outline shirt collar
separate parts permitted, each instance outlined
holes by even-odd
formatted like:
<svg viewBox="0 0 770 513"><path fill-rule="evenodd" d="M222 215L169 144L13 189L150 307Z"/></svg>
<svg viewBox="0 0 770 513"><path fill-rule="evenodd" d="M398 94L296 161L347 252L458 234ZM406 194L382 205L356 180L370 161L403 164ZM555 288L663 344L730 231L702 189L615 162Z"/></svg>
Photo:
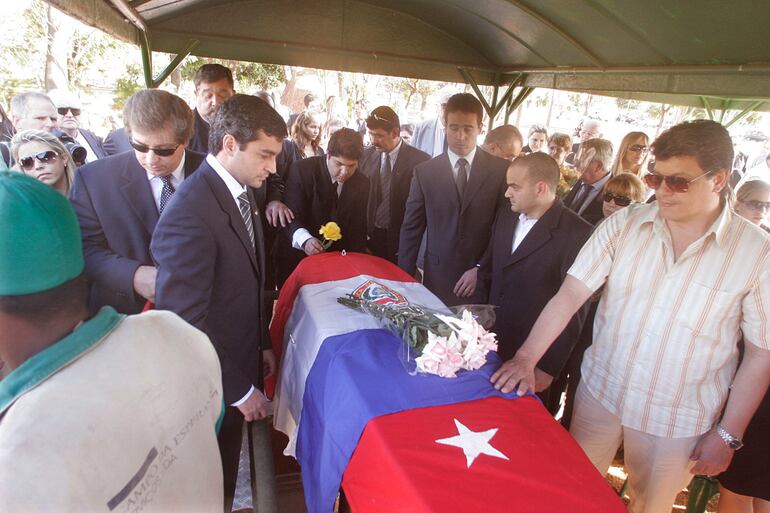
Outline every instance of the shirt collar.
<svg viewBox="0 0 770 513"><path fill-rule="evenodd" d="M703 235L705 237L713 234L716 241L720 247L724 247L727 241L729 226L735 215L725 200L719 215L716 219ZM657 231L667 234L667 227L664 220L660 215L657 201L653 204L625 207L628 208L636 208L641 210L641 224L652 222ZM650 207L643 210L642 207Z"/></svg>
<svg viewBox="0 0 770 513"><path fill-rule="evenodd" d="M595 182L591 184L586 184L588 185L593 189L591 190L596 190L601 191L606 183L611 178L611 174L609 173L602 178Z"/></svg>
<svg viewBox="0 0 770 513"><path fill-rule="evenodd" d="M210 165L223 181L234 199L238 199L241 194L246 191L246 187L240 184L212 154L208 154L205 161Z"/></svg>
<svg viewBox="0 0 770 513"><path fill-rule="evenodd" d="M472 166L476 151L477 148L474 146L472 150L467 155L462 157L453 152L451 149L447 148L447 153L453 170L456 166L457 162L460 158L464 158L468 163L468 167L469 171Z"/></svg>
<svg viewBox="0 0 770 513"><path fill-rule="evenodd" d="M533 224L537 222L539 218L530 218L523 212L519 214L519 222L522 223Z"/></svg>
<svg viewBox="0 0 770 513"><path fill-rule="evenodd" d="M182 158L178 166L171 174L172 178L172 182L177 184L183 181L183 172L185 161L186 154L183 154ZM148 180L159 179L162 177L160 177L151 173L148 171L146 172Z"/></svg>
<svg viewBox="0 0 770 513"><path fill-rule="evenodd" d="M388 151L389 156L390 154L391 166L393 166L397 158L399 152L402 145L403 140L399 138L399 141L395 148L389 152ZM381 151L382 155L386 153Z"/></svg>

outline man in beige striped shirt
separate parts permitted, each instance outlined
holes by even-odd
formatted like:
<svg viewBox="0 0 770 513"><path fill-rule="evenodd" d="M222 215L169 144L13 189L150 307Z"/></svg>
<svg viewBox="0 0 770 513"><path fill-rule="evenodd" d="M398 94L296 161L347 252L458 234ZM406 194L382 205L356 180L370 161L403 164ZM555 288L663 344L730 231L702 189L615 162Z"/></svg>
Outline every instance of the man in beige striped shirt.
<svg viewBox="0 0 770 513"><path fill-rule="evenodd" d="M677 493L696 474L716 475L727 467L749 421L770 383L770 236L730 211L728 181L733 152L729 133L719 124L709 120L680 124L663 133L651 147L656 159L655 170L644 179L656 191L657 203L624 208L600 224L575 261L558 293L546 306L520 350L491 377L497 388L507 392L517 387L520 394L535 388L534 366L580 306L604 285L594 326L594 343L585 353L571 432L600 472L606 472L620 443L624 441L626 469L629 473L629 509L634 513L660 513L669 511ZM743 339L745 346L743 360L738 364L738 342Z"/></svg>

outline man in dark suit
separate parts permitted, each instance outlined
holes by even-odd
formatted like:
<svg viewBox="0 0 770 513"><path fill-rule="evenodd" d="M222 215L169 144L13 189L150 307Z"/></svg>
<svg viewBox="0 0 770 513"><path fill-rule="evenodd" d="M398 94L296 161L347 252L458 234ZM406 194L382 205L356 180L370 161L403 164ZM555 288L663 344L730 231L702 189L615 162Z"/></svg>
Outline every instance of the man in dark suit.
<svg viewBox="0 0 770 513"><path fill-rule="evenodd" d="M132 314L140 312L148 300L152 301L155 294L155 269L149 250L151 236L160 215L177 188L201 163L203 155L185 150L192 130L192 112L183 100L168 92L152 89L138 92L129 99L124 109L124 117L134 151L101 159L81 167L75 175L70 197L80 223L85 261L85 270L91 282L89 302L92 313L108 304L123 313Z"/></svg>
<svg viewBox="0 0 770 513"><path fill-rule="evenodd" d="M414 276L420 242L424 232L426 237L424 284L447 305L478 302L482 300L476 288L478 267L491 235L491 229L498 206L504 202L505 178L508 162L477 148L476 141L481 129L483 109L480 103L472 94L460 93L449 98L445 110L448 151L416 167L408 199L400 236L398 265Z"/></svg>
<svg viewBox="0 0 770 513"><path fill-rule="evenodd" d="M612 163L613 148L611 143L604 139L591 139L582 143L581 157L575 165L580 177L564 198L564 204L569 208L577 213L590 224L595 225L603 218L602 205L602 190L607 181L611 178L610 171Z"/></svg>
<svg viewBox="0 0 770 513"><path fill-rule="evenodd" d="M107 156L103 146L102 140L92 132L86 129L81 126L81 118L82 110L80 102L71 95L64 93L52 93L52 99L56 104L58 116L58 126L63 132L88 151L84 162L89 163Z"/></svg>
<svg viewBox="0 0 770 513"><path fill-rule="evenodd" d="M498 307L494 331L498 334L499 347L498 352L503 360L512 358L527 336L539 314L553 295L557 292L570 266L592 231L592 226L566 207L556 197L560 171L556 161L545 153L534 153L516 158L508 169L506 196L511 204L502 206L498 212L491 241L483 260L480 272L485 290L489 291L488 302ZM579 335L586 312L584 307L573 318L561 335L539 362L536 371L538 382L537 391L543 393L562 369Z"/></svg>
<svg viewBox="0 0 770 513"><path fill-rule="evenodd" d="M368 240L367 245L372 254L397 263L398 248L401 226L415 166L430 159L428 154L411 146L400 138L400 121L398 116L390 107L382 106L374 109L366 119L366 127L372 144L365 148L359 163L359 171L369 178L370 188L367 210Z"/></svg>
<svg viewBox="0 0 770 513"><path fill-rule="evenodd" d="M324 251L318 232L321 226L331 221L336 222L340 227L342 238L331 244L328 250L366 252L366 211L369 192L369 179L356 170L363 150L362 136L354 129L344 128L333 133L328 144L327 154L296 161L290 170L284 198L287 205L296 215L285 230L282 250L284 257L279 273L284 280L305 255L313 255Z"/></svg>
<svg viewBox="0 0 770 513"><path fill-rule="evenodd" d="M219 441L223 464L226 512L233 499L244 421L262 420L267 414L267 400L262 392L262 358L269 375L275 370L275 360L266 328L269 321L264 315L264 244L260 216L253 193L275 170L275 159L287 134L284 120L267 103L253 96L236 94L217 109L212 120L209 145L210 154L191 178L184 182L157 225L151 244L152 255L158 267L156 307L173 311L208 335L218 353L222 367L224 399L228 405L219 435Z"/></svg>
<svg viewBox="0 0 770 513"><path fill-rule="evenodd" d="M117 154L132 150L126 131L125 126L111 131L107 135L103 141L103 146L106 156L116 155Z"/></svg>
<svg viewBox="0 0 770 513"><path fill-rule="evenodd" d="M233 76L230 69L220 64L203 64L197 71L193 79L195 89L194 130L189 143L189 149L202 153L208 153L210 123L216 108L235 94Z"/></svg>

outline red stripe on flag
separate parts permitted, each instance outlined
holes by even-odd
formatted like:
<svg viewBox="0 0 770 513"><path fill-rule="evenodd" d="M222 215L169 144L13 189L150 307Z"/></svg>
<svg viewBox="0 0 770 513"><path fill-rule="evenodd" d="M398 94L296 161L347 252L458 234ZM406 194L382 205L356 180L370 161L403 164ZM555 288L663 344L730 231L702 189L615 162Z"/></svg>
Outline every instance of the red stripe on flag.
<svg viewBox="0 0 770 513"><path fill-rule="evenodd" d="M280 362L285 326L293 307L295 299L301 287L305 285L348 279L360 275L368 275L373 277L395 281L414 282L414 278L392 263L384 259L371 255L359 253L348 253L344 256L339 252L327 252L304 258L282 286L276 306L270 328L270 334L277 361ZM265 389L268 397L273 397L277 377L266 378Z"/></svg>
<svg viewBox="0 0 770 513"><path fill-rule="evenodd" d="M450 405L409 410L376 418L369 422L345 471L342 485L353 511L357 513L391 513L398 510L416 513L452 512L517 513L569 512L576 513L622 513L627 511L622 501L586 457L578 445L534 397L511 400L496 397ZM455 419L475 433L498 428L488 441L492 452L498 451L508 459L481 453L469 466L463 448L435 442L459 435Z"/></svg>

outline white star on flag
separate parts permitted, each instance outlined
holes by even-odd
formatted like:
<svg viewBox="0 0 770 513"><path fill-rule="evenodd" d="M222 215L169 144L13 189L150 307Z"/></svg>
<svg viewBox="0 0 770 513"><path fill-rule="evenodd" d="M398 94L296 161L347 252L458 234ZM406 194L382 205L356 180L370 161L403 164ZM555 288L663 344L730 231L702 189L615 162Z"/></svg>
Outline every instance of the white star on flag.
<svg viewBox="0 0 770 513"><path fill-rule="evenodd" d="M457 436L436 440L436 443L458 447L462 449L465 455L468 469L480 454L486 454L490 456L502 459L509 460L509 458L501 452L490 445L489 442L499 429L495 428L480 432L473 432L455 418L454 421L459 433Z"/></svg>

